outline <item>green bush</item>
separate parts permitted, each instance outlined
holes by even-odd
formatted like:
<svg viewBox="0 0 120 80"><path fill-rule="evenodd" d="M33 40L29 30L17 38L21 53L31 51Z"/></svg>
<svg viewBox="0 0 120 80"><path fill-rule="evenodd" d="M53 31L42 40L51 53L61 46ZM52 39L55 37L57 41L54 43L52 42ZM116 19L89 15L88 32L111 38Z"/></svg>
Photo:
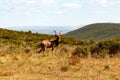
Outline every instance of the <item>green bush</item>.
<svg viewBox="0 0 120 80"><path fill-rule="evenodd" d="M120 54L120 39L110 39L101 41L87 40L76 40L76 39L72 37L73 38L63 36L61 39L60 43L64 46L59 49L61 52L62 53L68 53L70 52L71 54L71 50L69 50L69 47L70 46L80 46L76 48L72 53L73 56L86 57L91 53L92 56L96 56L103 57L106 55L114 56ZM27 45L28 47L29 45L30 49L26 49L25 52L28 53L32 50L34 50L40 48L40 44L42 40L47 39L49 40L55 38L54 35L49 35L43 34L33 33L30 31L26 32L22 31L15 31L11 30L3 29L0 28L0 49L2 50L3 47L7 45L7 46L11 47L8 50L9 54L11 50L13 52L15 51L20 48L21 48L25 49ZM68 47L67 47L63 45L67 44L69 45Z"/></svg>
<svg viewBox="0 0 120 80"><path fill-rule="evenodd" d="M82 47L84 46L80 46L78 47L72 52L72 56L76 56L86 58L84 57L88 57L89 51L89 47L86 46Z"/></svg>

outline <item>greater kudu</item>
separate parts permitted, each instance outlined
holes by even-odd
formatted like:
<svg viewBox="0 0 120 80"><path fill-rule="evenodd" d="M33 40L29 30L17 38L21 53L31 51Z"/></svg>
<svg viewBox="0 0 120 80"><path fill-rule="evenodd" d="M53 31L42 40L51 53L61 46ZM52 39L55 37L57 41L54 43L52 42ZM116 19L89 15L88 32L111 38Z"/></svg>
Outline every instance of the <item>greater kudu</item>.
<svg viewBox="0 0 120 80"><path fill-rule="evenodd" d="M45 48L52 48L52 52L56 46L57 48L60 42L60 39L62 35L61 34L61 30L58 35L57 33L54 29L53 31L55 32L55 39L47 40L43 40L40 45L41 49L40 52L44 51L43 52L47 49Z"/></svg>

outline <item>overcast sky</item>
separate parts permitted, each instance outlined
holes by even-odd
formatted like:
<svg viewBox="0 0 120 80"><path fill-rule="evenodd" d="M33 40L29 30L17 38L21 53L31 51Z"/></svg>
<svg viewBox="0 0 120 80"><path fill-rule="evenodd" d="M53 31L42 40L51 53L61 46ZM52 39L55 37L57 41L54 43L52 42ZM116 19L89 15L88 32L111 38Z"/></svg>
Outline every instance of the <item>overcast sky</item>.
<svg viewBox="0 0 120 80"><path fill-rule="evenodd" d="M113 22L120 23L120 0L0 0L0 27L20 26L57 26L74 26L83 25L100 22Z"/></svg>

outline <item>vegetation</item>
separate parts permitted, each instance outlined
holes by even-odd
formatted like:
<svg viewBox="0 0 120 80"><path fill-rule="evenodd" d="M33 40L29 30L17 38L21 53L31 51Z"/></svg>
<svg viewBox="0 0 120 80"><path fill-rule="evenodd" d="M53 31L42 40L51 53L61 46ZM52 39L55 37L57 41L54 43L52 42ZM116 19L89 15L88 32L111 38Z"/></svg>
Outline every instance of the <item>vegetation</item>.
<svg viewBox="0 0 120 80"><path fill-rule="evenodd" d="M27 54L23 53L17 54L11 54L13 55L8 54L0 57L0 80L48 80L46 79L53 80L105 80L119 80L120 78L120 67L119 58L103 58L105 59L85 58L69 57L71 55L67 54L62 54L62 55L56 51L55 52L54 54L51 54L51 52L46 52L45 55L41 54Z"/></svg>
<svg viewBox="0 0 120 80"><path fill-rule="evenodd" d="M115 23L98 23L94 24L91 24L78 29L70 32L64 35L71 37L71 36L77 39L82 40L100 40L107 39L116 38L120 38L120 33L119 35L120 31L120 24L118 23L119 24Z"/></svg>
<svg viewBox="0 0 120 80"><path fill-rule="evenodd" d="M48 40L55 38L54 37L53 35L47 35L43 34L33 33L30 31L26 32L20 31L22 32L15 31L4 29L0 29L0 55L8 54L11 53L15 53L20 51L24 51L25 53L36 52L37 49L40 49L40 42L45 39L49 39ZM111 56L111 57L116 55L119 56L120 48L120 39L111 39L113 38L106 40L97 41L89 40L76 40L73 38L62 37L61 42L60 40L61 46L66 45L75 46L76 48L72 53L72 55L76 55L80 57L85 57L91 55L91 56L95 56L95 57L99 55L100 58L103 55L103 57L105 57L104 55L108 55ZM62 51L64 50L64 52L68 52L67 48L64 47Z"/></svg>
<svg viewBox="0 0 120 80"><path fill-rule="evenodd" d="M38 50L39 52L40 46L40 42L44 39L51 39L55 37L52 35L47 35L43 34L33 33L30 31L26 32L20 31L21 32L4 29L0 29L0 80L48 80L46 79L53 80L105 80L119 80L120 78L120 65L119 61L120 53L120 39L112 39L96 41L94 40L77 40L73 38L68 38L63 36L60 42L61 42L60 46L57 47L53 52L49 49L46 50L44 54L42 53L37 53Z"/></svg>

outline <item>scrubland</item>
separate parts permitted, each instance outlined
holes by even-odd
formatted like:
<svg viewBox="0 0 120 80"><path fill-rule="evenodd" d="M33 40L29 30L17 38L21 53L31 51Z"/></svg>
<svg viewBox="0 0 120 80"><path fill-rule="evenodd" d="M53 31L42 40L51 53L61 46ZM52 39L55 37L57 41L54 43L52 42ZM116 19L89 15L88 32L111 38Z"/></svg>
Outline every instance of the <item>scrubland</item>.
<svg viewBox="0 0 120 80"><path fill-rule="evenodd" d="M5 50L0 53L3 55L0 55L0 80L120 80L120 58L118 57L110 57L108 56L104 58L92 58L91 56L85 57L73 56L72 53L75 49L76 51L76 46L62 45L54 50L53 52L49 49L44 53L39 53L35 52L38 50L33 50L29 48L26 49L28 50L19 49L15 51L12 53L7 54L8 52L4 49Z"/></svg>
<svg viewBox="0 0 120 80"><path fill-rule="evenodd" d="M77 40L73 38L64 37L64 36L61 38L59 47L56 47L54 51L52 53L51 49L47 49L44 53L38 53L40 49L40 44L42 40L47 39L52 39L56 38L52 35L47 35L43 34L33 33L31 31L25 32L21 31L21 32L3 29L0 29L0 80L120 80L120 39L109 39L97 41L93 40Z"/></svg>

